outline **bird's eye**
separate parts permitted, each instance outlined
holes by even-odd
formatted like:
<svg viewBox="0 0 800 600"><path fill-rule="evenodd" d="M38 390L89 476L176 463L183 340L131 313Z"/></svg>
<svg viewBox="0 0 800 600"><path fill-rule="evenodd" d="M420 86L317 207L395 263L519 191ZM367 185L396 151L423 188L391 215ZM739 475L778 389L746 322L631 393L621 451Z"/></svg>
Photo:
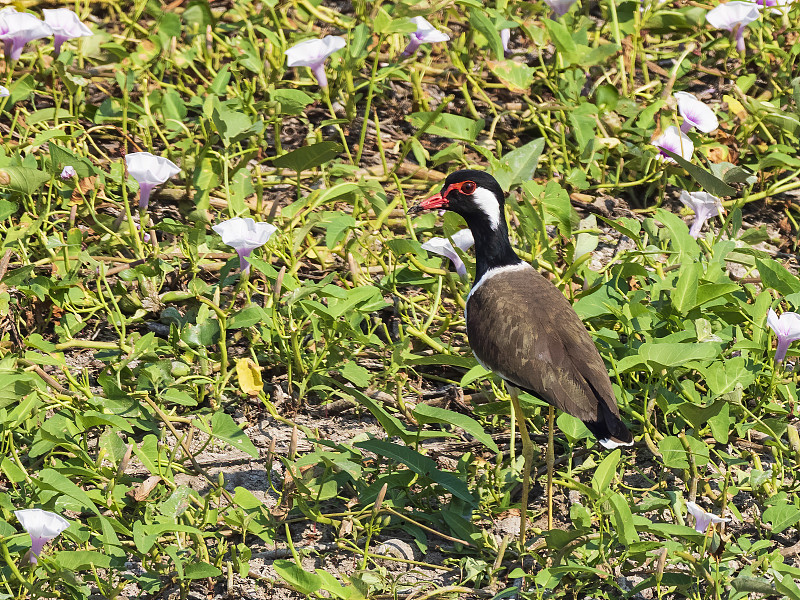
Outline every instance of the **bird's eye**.
<svg viewBox="0 0 800 600"><path fill-rule="evenodd" d="M465 181L461 186L460 191L465 194L469 195L475 193L477 186L474 182L470 181Z"/></svg>

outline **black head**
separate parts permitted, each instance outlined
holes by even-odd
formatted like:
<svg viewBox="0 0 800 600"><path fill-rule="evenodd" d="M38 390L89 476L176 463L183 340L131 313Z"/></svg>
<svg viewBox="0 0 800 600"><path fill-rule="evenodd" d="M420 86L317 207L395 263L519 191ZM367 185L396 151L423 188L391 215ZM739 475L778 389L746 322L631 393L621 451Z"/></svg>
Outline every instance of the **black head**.
<svg viewBox="0 0 800 600"><path fill-rule="evenodd" d="M504 194L501 187L494 178L486 172L475 170L460 170L449 175L446 179L440 192L424 200L409 211L413 213L436 208L443 208L457 213L463 216L468 224L486 223L491 230L498 230L504 223Z"/></svg>

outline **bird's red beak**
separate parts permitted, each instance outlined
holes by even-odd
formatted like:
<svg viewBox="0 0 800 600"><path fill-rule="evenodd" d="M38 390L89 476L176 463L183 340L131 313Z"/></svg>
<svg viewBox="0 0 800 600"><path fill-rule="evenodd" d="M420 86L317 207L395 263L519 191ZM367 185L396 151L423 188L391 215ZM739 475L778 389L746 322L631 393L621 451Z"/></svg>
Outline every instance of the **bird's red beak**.
<svg viewBox="0 0 800 600"><path fill-rule="evenodd" d="M424 200L408 209L408 214L415 214L424 210L430 210L440 208L445 208L448 206L448 202L447 198L438 193Z"/></svg>

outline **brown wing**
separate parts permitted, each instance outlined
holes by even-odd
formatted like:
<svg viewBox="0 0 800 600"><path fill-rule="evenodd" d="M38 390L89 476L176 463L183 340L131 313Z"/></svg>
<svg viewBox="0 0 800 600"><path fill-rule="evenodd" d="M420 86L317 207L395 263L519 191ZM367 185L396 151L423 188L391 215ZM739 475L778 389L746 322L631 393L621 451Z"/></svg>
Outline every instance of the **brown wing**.
<svg viewBox="0 0 800 600"><path fill-rule="evenodd" d="M470 343L477 360L513 385L531 393L560 409L583 420L599 438L611 436L627 442L631 436L620 419L617 405L605 366L590 335L568 301L559 290L532 268L517 268L499 272L474 290L467 303L467 331Z"/></svg>

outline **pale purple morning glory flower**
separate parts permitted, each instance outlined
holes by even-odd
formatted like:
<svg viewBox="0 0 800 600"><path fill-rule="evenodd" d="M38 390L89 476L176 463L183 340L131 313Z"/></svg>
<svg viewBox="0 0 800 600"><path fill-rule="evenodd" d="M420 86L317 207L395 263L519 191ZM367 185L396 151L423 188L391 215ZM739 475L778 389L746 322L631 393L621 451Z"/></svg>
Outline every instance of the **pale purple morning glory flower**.
<svg viewBox="0 0 800 600"><path fill-rule="evenodd" d="M24 509L14 511L17 518L31 538L30 562L35 564L45 544L56 537L63 531L69 527L70 523L58 514L40 509Z"/></svg>
<svg viewBox="0 0 800 600"><path fill-rule="evenodd" d="M314 39L306 40L295 45L285 51L288 67L306 66L311 69L320 86L325 89L328 85L328 81L324 68L324 61L333 53L345 47L346 41L342 36L332 36L328 35L321 39Z"/></svg>
<svg viewBox="0 0 800 600"><path fill-rule="evenodd" d="M430 252L449 258L452 262L456 271L461 277L467 274L466 267L450 241L447 238L435 237L422 244L422 248ZM470 229L461 229L451 237L456 246L464 252L474 244L474 239Z"/></svg>
<svg viewBox="0 0 800 600"><path fill-rule="evenodd" d="M274 225L264 222L257 222L250 218L235 217L229 220L224 221L211 228L221 236L224 243L234 248L239 256L241 269L243 273L249 272L250 266L247 259L253 250L265 244L277 229Z"/></svg>
<svg viewBox="0 0 800 600"><path fill-rule="evenodd" d="M0 86L0 97L6 97L10 96L10 92L6 87L2 86Z"/></svg>
<svg viewBox="0 0 800 600"><path fill-rule="evenodd" d="M753 2L749 2L737 0L733 0L719 5L706 14L706 19L709 24L716 28L735 32L736 43L738 51L744 51L745 47L743 34L746 26L759 18L760 5Z"/></svg>
<svg viewBox="0 0 800 600"><path fill-rule="evenodd" d="M180 173L180 168L171 161L163 157L156 156L148 152L137 152L124 155L128 173L139 183L140 191L139 208L144 211L148 205L150 195L154 187L165 182L171 177Z"/></svg>
<svg viewBox="0 0 800 600"><path fill-rule="evenodd" d="M680 197L681 202L695 213L695 219L690 229L690 235L696 239L700 236L701 229L706 221L711 217L724 214L724 208L720 199L706 192L694 192L690 193L682 191Z"/></svg>
<svg viewBox="0 0 800 600"><path fill-rule="evenodd" d="M687 502L687 506L688 512L695 518L695 530L701 533L705 533L711 524L729 522L731 518L723 518L706 511L694 502Z"/></svg>
<svg viewBox="0 0 800 600"><path fill-rule="evenodd" d="M684 119L680 130L687 133L693 126L705 133L709 133L715 130L719 125L718 119L711 108L698 99L693 94L683 91L673 93L677 101L678 112Z"/></svg>
<svg viewBox="0 0 800 600"><path fill-rule="evenodd" d="M77 174L74 168L70 165L66 165L63 169L60 175L61 179L68 180L74 178Z"/></svg>
<svg viewBox="0 0 800 600"><path fill-rule="evenodd" d="M500 37L505 56L509 54L509 45L511 33L511 28L504 28L499 31Z"/></svg>
<svg viewBox="0 0 800 600"><path fill-rule="evenodd" d="M666 149L678 155L687 160L691 159L694 146L692 141L676 126L668 126L665 130L658 138L654 139L651 143L660 149ZM676 161L662 152L660 152L658 158L665 161L674 163Z"/></svg>
<svg viewBox="0 0 800 600"><path fill-rule="evenodd" d="M776 363L781 363L784 359L789 346L794 341L800 340L800 315L793 312L784 312L778 317L774 310L770 308L767 318L767 325L775 332L777 339L777 346L774 359Z"/></svg>
<svg viewBox="0 0 800 600"><path fill-rule="evenodd" d="M555 14L559 17L565 15L576 1L577 0L544 0L548 7L552 9Z"/></svg>
<svg viewBox="0 0 800 600"><path fill-rule="evenodd" d="M85 37L93 35L92 31L83 23L75 12L67 8L59 8L57 9L42 9L44 20L51 28L54 36L54 45L55 55L59 54L62 43L67 40L81 37Z"/></svg>
<svg viewBox="0 0 800 600"><path fill-rule="evenodd" d="M0 41L4 42L6 60L17 61L21 55L25 45L30 42L53 34L50 26L30 13L18 12L12 7L8 7L0 11Z"/></svg>
<svg viewBox="0 0 800 600"><path fill-rule="evenodd" d="M417 26L417 30L410 34L410 39L408 44L401 55L406 56L410 56L416 53L421 44L428 43L444 42L450 40L450 36L447 34L438 30L429 22L424 17L418 16L410 20Z"/></svg>

